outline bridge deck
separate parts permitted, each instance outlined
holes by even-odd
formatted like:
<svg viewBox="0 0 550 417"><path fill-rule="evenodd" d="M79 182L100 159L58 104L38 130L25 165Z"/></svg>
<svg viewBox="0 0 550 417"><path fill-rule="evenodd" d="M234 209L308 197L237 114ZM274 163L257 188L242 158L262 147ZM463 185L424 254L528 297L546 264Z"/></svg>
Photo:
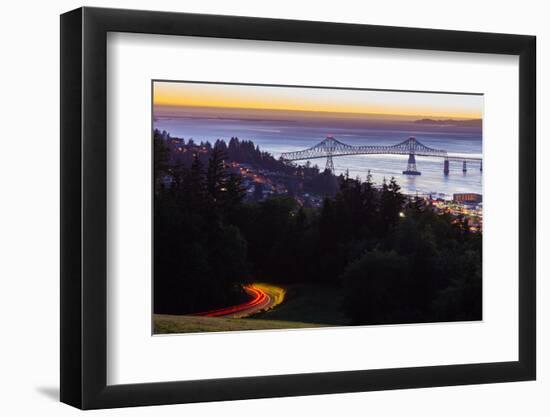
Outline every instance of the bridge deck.
<svg viewBox="0 0 550 417"><path fill-rule="evenodd" d="M412 137L398 144L390 146L369 145L354 146L343 143L329 136L313 147L300 151L282 153L281 156L284 160L293 161L322 158L329 158L342 156L359 155L412 155L424 157L430 157L443 158L449 160L472 161L481 161L482 157L475 155L470 155L450 154L444 150L430 148L424 145Z"/></svg>

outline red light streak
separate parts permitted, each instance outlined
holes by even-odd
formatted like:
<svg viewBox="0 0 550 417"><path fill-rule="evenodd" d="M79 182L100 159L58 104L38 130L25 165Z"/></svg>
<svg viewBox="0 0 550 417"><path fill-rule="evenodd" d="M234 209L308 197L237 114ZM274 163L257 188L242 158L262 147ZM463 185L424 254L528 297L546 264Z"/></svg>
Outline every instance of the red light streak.
<svg viewBox="0 0 550 417"><path fill-rule="evenodd" d="M270 300L269 295L261 289L253 286L254 285L248 285L243 287L247 293L252 296L252 299L245 303L234 306L193 314L195 316L217 317L232 314L238 313L263 304L267 304Z"/></svg>

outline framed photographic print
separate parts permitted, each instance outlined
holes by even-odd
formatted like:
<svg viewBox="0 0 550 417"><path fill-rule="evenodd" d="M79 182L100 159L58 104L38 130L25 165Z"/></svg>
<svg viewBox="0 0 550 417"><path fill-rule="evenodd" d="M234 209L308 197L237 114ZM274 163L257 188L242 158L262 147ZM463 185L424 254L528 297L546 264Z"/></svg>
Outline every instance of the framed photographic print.
<svg viewBox="0 0 550 417"><path fill-rule="evenodd" d="M535 37L526 36L243 17L89 8L82 8L61 15L61 226L61 401L85 409L531 380L536 376L535 255Z"/></svg>

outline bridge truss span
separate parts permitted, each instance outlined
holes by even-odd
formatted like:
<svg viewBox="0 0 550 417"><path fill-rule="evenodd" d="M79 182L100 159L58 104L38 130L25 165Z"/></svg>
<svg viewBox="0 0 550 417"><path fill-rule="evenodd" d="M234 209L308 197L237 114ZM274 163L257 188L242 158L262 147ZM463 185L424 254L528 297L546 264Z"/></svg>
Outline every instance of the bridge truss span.
<svg viewBox="0 0 550 417"><path fill-rule="evenodd" d="M315 159L320 158L326 158L326 169L334 172L334 165L333 158L338 157L354 155L408 155L408 160L407 169L402 172L406 175L420 175L420 171L416 169L416 156L442 158L445 160L444 169L444 173L448 175L449 169L449 161L454 160L458 160L463 161L463 170L465 173L466 167L466 161L477 161L481 162L481 158L474 155L467 155L461 156L449 154L444 150L431 148L421 143L413 136L395 145L388 146L376 145L366 145L354 146L346 144L336 139L332 136L328 136L323 140L314 146L304 150L292 152L282 153L281 158L286 161L290 162L294 161Z"/></svg>

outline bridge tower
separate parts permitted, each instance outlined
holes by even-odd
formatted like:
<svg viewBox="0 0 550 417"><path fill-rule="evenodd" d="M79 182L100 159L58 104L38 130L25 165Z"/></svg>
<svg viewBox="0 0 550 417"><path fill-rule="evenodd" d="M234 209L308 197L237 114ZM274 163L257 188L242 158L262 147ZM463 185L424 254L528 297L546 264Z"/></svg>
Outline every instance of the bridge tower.
<svg viewBox="0 0 550 417"><path fill-rule="evenodd" d="M331 173L334 173L333 154L336 147L336 145L335 140L333 136L329 134L322 143L324 144L324 146L327 158L326 162L325 171L330 170Z"/></svg>
<svg viewBox="0 0 550 417"><path fill-rule="evenodd" d="M449 162L448 158L445 158L444 163L444 171L443 169L444 175L449 175Z"/></svg>
<svg viewBox="0 0 550 417"><path fill-rule="evenodd" d="M418 171L416 167L415 153L416 147L416 138L411 136L408 140L407 144L409 152L408 163L407 168L403 173L403 174L408 175L421 175L421 172Z"/></svg>
<svg viewBox="0 0 550 417"><path fill-rule="evenodd" d="M327 157L325 169L325 171L330 170L330 172L334 174L334 167L332 154L329 154Z"/></svg>
<svg viewBox="0 0 550 417"><path fill-rule="evenodd" d="M464 174L465 173L467 172L467 163L465 159L463 162L463 166L462 170Z"/></svg>

